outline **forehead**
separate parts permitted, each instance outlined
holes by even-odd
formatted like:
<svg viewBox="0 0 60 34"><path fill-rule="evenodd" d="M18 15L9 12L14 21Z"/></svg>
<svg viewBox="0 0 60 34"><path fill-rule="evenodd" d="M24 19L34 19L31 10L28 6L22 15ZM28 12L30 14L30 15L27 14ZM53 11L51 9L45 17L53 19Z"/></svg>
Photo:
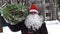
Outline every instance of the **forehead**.
<svg viewBox="0 0 60 34"><path fill-rule="evenodd" d="M37 13L35 12L29 12L32 13Z"/></svg>

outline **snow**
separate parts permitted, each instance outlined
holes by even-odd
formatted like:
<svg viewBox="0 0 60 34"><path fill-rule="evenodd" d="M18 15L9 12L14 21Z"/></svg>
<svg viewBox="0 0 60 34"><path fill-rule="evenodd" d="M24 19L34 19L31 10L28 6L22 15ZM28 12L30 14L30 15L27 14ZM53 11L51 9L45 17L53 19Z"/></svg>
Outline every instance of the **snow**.
<svg viewBox="0 0 60 34"><path fill-rule="evenodd" d="M16 32L12 32L8 27L8 26L4 27L3 28L3 33L0 33L1 34L21 34L21 31Z"/></svg>
<svg viewBox="0 0 60 34"><path fill-rule="evenodd" d="M60 34L60 23L59 25L55 24L57 25L47 25L48 33L51 34Z"/></svg>
<svg viewBox="0 0 60 34"><path fill-rule="evenodd" d="M53 20L51 21L45 21L48 32L48 34L60 34L60 22L57 20ZM3 28L3 33L0 33L1 34L21 34L21 31L16 32L12 32L8 27L8 26L4 27Z"/></svg>
<svg viewBox="0 0 60 34"><path fill-rule="evenodd" d="M46 22L46 26L48 30L48 34L60 34L60 22L58 20L54 20L52 21L44 21Z"/></svg>

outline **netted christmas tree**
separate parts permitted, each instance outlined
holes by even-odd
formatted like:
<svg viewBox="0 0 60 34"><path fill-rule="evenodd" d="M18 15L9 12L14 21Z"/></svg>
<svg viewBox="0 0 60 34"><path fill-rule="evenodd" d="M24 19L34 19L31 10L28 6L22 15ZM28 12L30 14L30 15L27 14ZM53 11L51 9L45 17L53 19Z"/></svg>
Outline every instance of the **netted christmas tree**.
<svg viewBox="0 0 60 34"><path fill-rule="evenodd" d="M7 21L5 22L12 24L10 25L14 25L24 20L28 14L28 10L27 12L28 8L28 6L24 6L20 3L21 4L7 4L3 9L3 14L2 12L4 19Z"/></svg>

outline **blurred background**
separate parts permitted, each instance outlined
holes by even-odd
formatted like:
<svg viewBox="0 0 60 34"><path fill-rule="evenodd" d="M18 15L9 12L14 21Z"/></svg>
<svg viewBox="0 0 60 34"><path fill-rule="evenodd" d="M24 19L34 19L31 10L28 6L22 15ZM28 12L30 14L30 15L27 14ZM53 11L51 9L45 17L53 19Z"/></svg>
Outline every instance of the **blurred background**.
<svg viewBox="0 0 60 34"><path fill-rule="evenodd" d="M0 0L0 12L2 10L1 7L3 7L6 6L7 4L19 4L19 3L22 3L22 5L24 5L24 6L30 6L33 3L39 7L39 11L44 16L44 19L45 21L53 21L53 20L57 20L60 21L60 0ZM0 13L0 32L3 32L3 28L4 26L7 26L6 22L4 21L4 19L2 19L1 13ZM2 25L3 24L3 25ZM3 26L3 27L2 27ZM48 28L48 27L47 28Z"/></svg>
<svg viewBox="0 0 60 34"><path fill-rule="evenodd" d="M8 5L8 3L13 4L14 3L15 4L19 4L20 2L24 5L26 6L30 6L34 1L34 5L35 3L39 8L40 14L41 12L45 14L44 15L45 20L52 20L56 19L60 20L60 0L0 0L0 7L7 3Z"/></svg>

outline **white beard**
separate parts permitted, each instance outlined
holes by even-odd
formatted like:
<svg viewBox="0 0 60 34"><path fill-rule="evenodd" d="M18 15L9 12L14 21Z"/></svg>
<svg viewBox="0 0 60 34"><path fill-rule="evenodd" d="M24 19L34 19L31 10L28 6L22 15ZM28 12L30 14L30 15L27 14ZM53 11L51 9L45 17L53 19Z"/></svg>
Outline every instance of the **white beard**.
<svg viewBox="0 0 60 34"><path fill-rule="evenodd" d="M35 14L33 15L29 14L26 19L25 22L25 24L27 28L31 28L31 26L33 30L38 29L42 26L43 22L43 17L38 15L39 14Z"/></svg>

